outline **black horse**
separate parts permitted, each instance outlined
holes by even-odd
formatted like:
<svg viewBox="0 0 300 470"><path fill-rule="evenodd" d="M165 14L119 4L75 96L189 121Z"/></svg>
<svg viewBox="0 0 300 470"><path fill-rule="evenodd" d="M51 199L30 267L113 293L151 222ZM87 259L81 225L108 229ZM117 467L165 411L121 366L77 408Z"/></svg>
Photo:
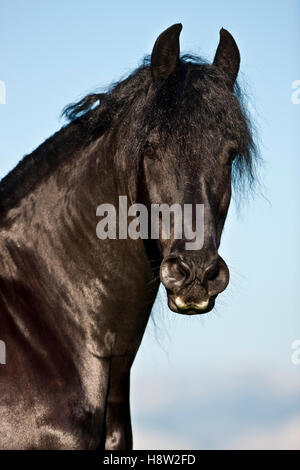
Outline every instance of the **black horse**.
<svg viewBox="0 0 300 470"><path fill-rule="evenodd" d="M239 184L244 176L251 183L254 177L255 149L247 116L236 81L240 63L239 51L233 37L224 28L220 32L220 40L213 63L208 64L194 56L180 56L179 40L182 24L174 24L158 37L151 56L129 77L113 86L107 93L90 95L65 110L69 123L31 154L25 157L0 183L0 339L6 343L6 365L0 365L0 448L5 449L128 449L132 446L129 400L130 369L142 338L161 280L167 289L169 306L175 312L188 314L206 313L213 308L217 295L226 288L229 278L228 268L217 252L230 201L232 181ZM200 250L185 250L185 239L164 238L160 232L158 240L123 238L100 240L96 234L96 207L106 202L117 207L119 195L126 195L131 204L204 204L204 244Z"/></svg>

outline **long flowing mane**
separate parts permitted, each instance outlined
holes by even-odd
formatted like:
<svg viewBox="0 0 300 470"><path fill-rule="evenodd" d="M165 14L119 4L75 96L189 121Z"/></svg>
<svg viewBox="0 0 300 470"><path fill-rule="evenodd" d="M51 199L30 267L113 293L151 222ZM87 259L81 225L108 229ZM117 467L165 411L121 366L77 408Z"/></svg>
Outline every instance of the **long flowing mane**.
<svg viewBox="0 0 300 470"><path fill-rule="evenodd" d="M139 67L125 79L110 86L105 93L93 93L86 96L82 99L65 107L62 114L67 119L67 123L63 128L48 139L29 155L25 156L13 170L0 181L0 213L4 213L30 192L40 182L56 169L61 159L65 159L74 152L103 134L109 128L113 122L117 125L128 112L137 100L145 96L152 82L150 63L150 59L147 55ZM245 194L249 188L253 189L256 178L256 168L259 158L253 135L254 126L244 103L244 94L239 85L235 82L234 93L229 101L225 86L225 77L216 67L209 65L200 57L193 55L183 55L180 59L178 76L185 95L193 94L193 102L201 116L201 122L210 128L214 126L220 128L226 133L229 119L239 135L242 144L233 165L233 184L236 191L240 194ZM227 114L226 124L222 114L225 109ZM195 101L195 89L199 99Z"/></svg>
<svg viewBox="0 0 300 470"><path fill-rule="evenodd" d="M233 166L233 184L237 192L246 194L248 189L253 189L256 179L256 169L260 158L255 138L256 130L247 108L244 91L236 80L235 82L233 100L229 103L225 85L225 76L215 67L208 64L205 60L198 56L189 54L183 54L180 59L180 69L178 75L183 82L185 90L192 91L196 89L199 93L198 112L202 114L202 122L214 121L218 127L226 126L225 121L215 115L216 108L223 109L230 113L230 118L235 125L239 123L239 131L243 144ZM105 122L110 121L115 116L127 109L138 95L148 90L152 81L150 66L150 56L145 56L142 65L123 81L113 84L106 93L91 93L79 101L64 107L63 114L69 122L76 122L82 115L86 117L90 131L98 135L99 129L103 128ZM207 100L212 99L211 103L207 102L203 105L204 90L210 90Z"/></svg>

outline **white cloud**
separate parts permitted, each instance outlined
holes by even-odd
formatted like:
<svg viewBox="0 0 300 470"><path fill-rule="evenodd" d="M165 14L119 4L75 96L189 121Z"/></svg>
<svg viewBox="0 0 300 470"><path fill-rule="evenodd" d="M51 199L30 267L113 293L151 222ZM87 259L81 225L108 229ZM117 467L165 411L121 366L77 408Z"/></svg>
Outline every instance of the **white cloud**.
<svg viewBox="0 0 300 470"><path fill-rule="evenodd" d="M299 377L297 368L271 370L266 367L256 371L252 369L225 371L221 374L210 373L170 375L157 371L156 375L140 376L136 375L132 396L132 410L134 443L135 449L222 449L226 448L237 449L300 449L300 426Z"/></svg>
<svg viewBox="0 0 300 470"><path fill-rule="evenodd" d="M230 444L226 446L227 449L242 450L300 450L300 414L288 420L279 426L274 428L260 429L241 436L238 438L233 440Z"/></svg>
<svg viewBox="0 0 300 470"><path fill-rule="evenodd" d="M134 428L134 438L133 449L136 450L184 450L191 449L190 445L184 438L180 439L177 434L176 437L170 433L165 433L161 431L155 432L157 431L147 429L139 428Z"/></svg>

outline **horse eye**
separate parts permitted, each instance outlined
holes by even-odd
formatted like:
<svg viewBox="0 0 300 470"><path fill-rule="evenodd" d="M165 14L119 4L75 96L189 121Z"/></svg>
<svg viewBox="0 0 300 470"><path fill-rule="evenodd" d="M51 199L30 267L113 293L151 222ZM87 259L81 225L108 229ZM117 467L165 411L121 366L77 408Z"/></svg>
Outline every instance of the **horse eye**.
<svg viewBox="0 0 300 470"><path fill-rule="evenodd" d="M149 157L153 157L155 153L154 148L151 146L147 146L144 151L144 154Z"/></svg>

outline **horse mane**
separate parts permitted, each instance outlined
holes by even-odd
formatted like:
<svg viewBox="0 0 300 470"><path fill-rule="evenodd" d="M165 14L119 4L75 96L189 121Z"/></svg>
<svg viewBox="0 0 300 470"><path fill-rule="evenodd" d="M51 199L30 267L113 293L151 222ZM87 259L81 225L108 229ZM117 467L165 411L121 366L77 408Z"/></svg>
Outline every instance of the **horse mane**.
<svg viewBox="0 0 300 470"><path fill-rule="evenodd" d="M76 118L73 122L68 123L46 140L29 155L25 155L21 161L0 181L0 215L4 215L8 210L16 205L19 201L33 190L37 185L54 172L58 165L72 156L88 143L87 138L97 132L99 136L106 131L109 125L102 113L102 120L91 130L90 126L92 117L92 110L90 110L89 117L84 115Z"/></svg>
<svg viewBox="0 0 300 470"><path fill-rule="evenodd" d="M101 129L104 120L111 116L108 120L112 120L122 112L126 113L128 108L139 93L145 92L152 82L152 78L150 69L151 57L145 56L141 65L130 75L126 79L112 84L106 93L93 93L86 96L77 102L67 105L61 114L70 122L75 122L84 116L86 117L90 131L98 135L99 125ZM258 182L257 169L260 159L259 152L256 141L256 127L247 106L248 96L237 80L234 86L234 96L238 104L235 109L231 109L231 121L240 125L239 131L242 135L243 145L233 164L232 181L236 194L242 196L253 190ZM208 64L203 58L193 54L185 54L180 57L180 69L185 69L189 66L201 72L201 80L206 88L210 87L212 91L211 95L217 96L219 107L229 108L228 93L225 86L226 78L217 68ZM214 103L209 108L202 107L201 112L212 113ZM223 121L219 119L217 125L220 126L224 125ZM204 114L203 121L207 118ZM192 88L196 88L194 83ZM91 113L92 109L96 112Z"/></svg>
<svg viewBox="0 0 300 470"><path fill-rule="evenodd" d="M43 143L30 154L24 157L12 171L0 181L0 214L15 205L17 201L27 194L44 178L56 169L60 161L67 158L80 148L101 135L110 128L112 122L117 123L126 115L133 104L138 98L145 95L152 82L150 63L150 57L146 56L141 65L126 78L113 84L103 93L91 93L78 101L65 107L62 114L66 119L66 125ZM245 94L236 82L234 89L234 96L239 105L235 106L228 102L229 91L225 91L225 82L226 78L216 67L209 65L201 58L194 55L186 54L180 57L179 70L179 78L188 86L195 91L199 88L199 97L205 88L211 91L210 95L217 97L218 107L225 107L230 113L230 120L238 126L243 142L242 148L235 160L233 166L233 185L238 193L246 193L248 188L253 189L256 178L256 168L259 158L254 139L254 127L245 104ZM205 122L212 119L214 103L208 103L199 110L203 115L201 119ZM217 119L217 127L223 126L222 119ZM196 81L192 77L194 69L198 72ZM190 80L186 78L188 68Z"/></svg>

